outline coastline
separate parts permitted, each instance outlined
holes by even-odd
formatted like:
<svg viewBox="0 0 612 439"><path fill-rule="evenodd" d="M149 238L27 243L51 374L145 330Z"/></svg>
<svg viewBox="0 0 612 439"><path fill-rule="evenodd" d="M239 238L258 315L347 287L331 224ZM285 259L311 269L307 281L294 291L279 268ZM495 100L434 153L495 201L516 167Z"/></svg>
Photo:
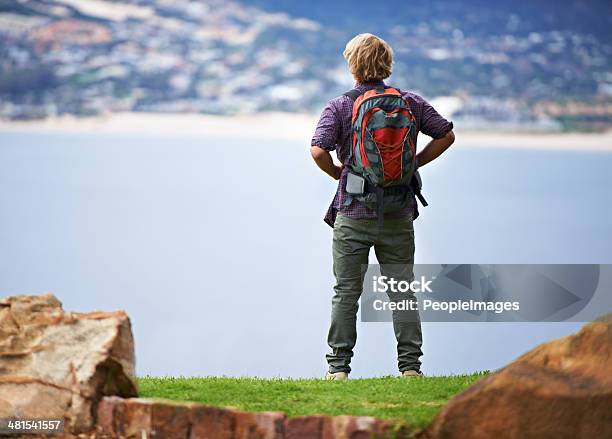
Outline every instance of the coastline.
<svg viewBox="0 0 612 439"><path fill-rule="evenodd" d="M14 121L0 120L0 134L7 132L88 134L149 136L166 138L179 137L214 138L227 138L243 140L308 143L318 119L318 114L275 113L228 116L182 113L146 113L122 112L92 117L63 116L31 121ZM541 133L464 131L456 129L457 139L456 146L471 148L511 148L537 150L566 150L600 152L612 152L612 131L601 133Z"/></svg>

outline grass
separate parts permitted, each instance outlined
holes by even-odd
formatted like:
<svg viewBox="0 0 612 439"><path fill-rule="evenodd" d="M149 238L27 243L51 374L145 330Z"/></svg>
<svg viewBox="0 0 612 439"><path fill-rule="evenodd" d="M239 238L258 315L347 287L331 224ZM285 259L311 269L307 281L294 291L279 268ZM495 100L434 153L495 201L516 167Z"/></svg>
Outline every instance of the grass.
<svg viewBox="0 0 612 439"><path fill-rule="evenodd" d="M275 379L208 377L144 377L139 379L140 396L203 403L209 405L230 407L247 411L281 411L290 416L322 414L331 415L365 415L398 421L417 429L425 427L432 419L445 402L487 373L482 372L468 375L403 379L396 377L353 379L342 382L325 381L320 379Z"/></svg>

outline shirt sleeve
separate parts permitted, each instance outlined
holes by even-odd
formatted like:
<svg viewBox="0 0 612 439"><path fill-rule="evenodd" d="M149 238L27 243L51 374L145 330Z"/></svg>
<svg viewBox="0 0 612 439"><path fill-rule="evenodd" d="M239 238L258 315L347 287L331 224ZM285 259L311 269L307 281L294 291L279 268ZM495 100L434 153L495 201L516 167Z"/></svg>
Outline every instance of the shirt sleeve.
<svg viewBox="0 0 612 439"><path fill-rule="evenodd" d="M325 150L330 151L335 150L338 142L339 130L339 121L336 109L332 103L328 103L322 112L320 118L316 127L314 135L311 141L311 146L317 146Z"/></svg>
<svg viewBox="0 0 612 439"><path fill-rule="evenodd" d="M443 117L435 110L433 106L423 99L423 108L420 131L424 134L433 138L436 139L443 137L450 131L453 129L453 123Z"/></svg>

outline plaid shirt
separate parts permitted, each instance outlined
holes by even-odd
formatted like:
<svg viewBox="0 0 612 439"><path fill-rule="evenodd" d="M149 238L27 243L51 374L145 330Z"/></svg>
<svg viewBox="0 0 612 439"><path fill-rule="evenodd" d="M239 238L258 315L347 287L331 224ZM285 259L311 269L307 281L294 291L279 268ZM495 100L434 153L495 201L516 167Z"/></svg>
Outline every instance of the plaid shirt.
<svg viewBox="0 0 612 439"><path fill-rule="evenodd" d="M346 206L347 194L345 190L351 141L351 125L353 101L349 97L342 95L331 100L323 110L316 128L311 144L328 151L336 150L338 158L344 165L335 196L323 220L332 227L338 212L353 219L377 219L376 211L367 207L360 201L354 199ZM425 99L414 93L402 91L402 95L406 98L415 117L417 130L433 138L440 138L447 134L453 127L452 123L441 116ZM400 211L386 214L386 218L408 217L414 219L419 215L415 198L413 194L408 207ZM378 86L387 86L383 81L356 83L354 87L362 93Z"/></svg>

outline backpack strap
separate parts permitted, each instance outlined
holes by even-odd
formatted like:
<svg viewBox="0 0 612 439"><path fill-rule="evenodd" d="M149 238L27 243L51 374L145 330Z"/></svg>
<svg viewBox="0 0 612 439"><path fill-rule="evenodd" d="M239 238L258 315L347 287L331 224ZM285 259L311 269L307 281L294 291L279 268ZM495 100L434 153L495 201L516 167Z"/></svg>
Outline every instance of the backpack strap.
<svg viewBox="0 0 612 439"><path fill-rule="evenodd" d="M350 98L353 102L353 104L362 93L357 89L355 88L343 93L343 96L346 96ZM349 148L349 163L352 162L353 154L352 148ZM349 198L352 202L352 197L349 196Z"/></svg>
<svg viewBox="0 0 612 439"><path fill-rule="evenodd" d="M352 100L355 101L362 93L357 89L353 89L343 93L343 96L347 96L348 97Z"/></svg>
<svg viewBox="0 0 612 439"><path fill-rule="evenodd" d="M376 193L377 211L377 223L379 227L382 227L384 223L384 188L381 186L376 186L376 190L375 195Z"/></svg>
<svg viewBox="0 0 612 439"><path fill-rule="evenodd" d="M410 182L410 186L413 192L418 199L425 208L428 204L421 192L422 186L422 180L418 171L419 170L415 170L414 174Z"/></svg>

